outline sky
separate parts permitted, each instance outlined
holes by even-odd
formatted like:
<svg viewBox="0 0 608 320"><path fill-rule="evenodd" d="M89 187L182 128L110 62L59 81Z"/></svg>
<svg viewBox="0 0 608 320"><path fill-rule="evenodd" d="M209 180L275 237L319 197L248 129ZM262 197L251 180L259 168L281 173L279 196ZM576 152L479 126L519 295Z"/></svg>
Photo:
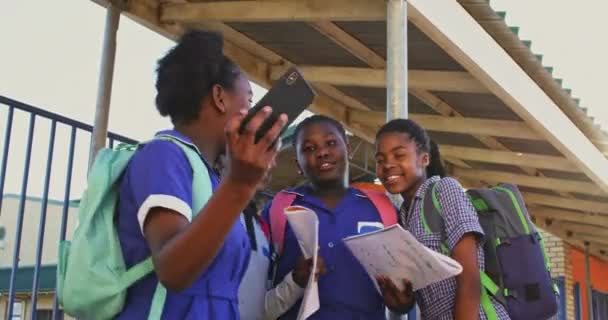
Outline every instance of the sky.
<svg viewBox="0 0 608 320"><path fill-rule="evenodd" d="M36 1L30 0L4 1L0 4L0 94L87 123L93 123L96 100L105 15L105 9L87 0ZM532 50L544 55L544 63L555 68L554 75L564 79L564 85L573 89L573 93L597 120L608 129L608 109L603 104L604 75L608 74L608 66L603 58L608 56L608 43L602 35L608 30L608 21L602 16L608 9L608 2L597 0L580 0L576 2L555 0L495 0L490 3L498 10L507 10L507 24L520 26L520 38L533 41ZM154 107L154 85L156 60L172 46L172 42L123 16L120 21L109 125L110 130L138 140L147 139L156 131L170 126L169 120L159 116ZM21 193L28 117L24 114L16 113L4 193ZM49 122L37 120L35 134L30 176L27 195L38 196L42 194L44 173L49 142ZM58 128L53 160L50 198L63 198L69 129ZM88 153L89 137L81 133L77 139L75 167L71 198L77 198L84 188ZM0 105L0 148L2 148L7 108ZM266 91L254 85L254 100L259 99Z"/></svg>
<svg viewBox="0 0 608 320"><path fill-rule="evenodd" d="M605 16L608 11L608 1L596 0L579 0L575 1L555 0L491 0L490 4L497 11L507 11L506 23L511 26L520 26L519 35L520 39L533 41L531 49L534 53L543 55L543 65L554 67L553 74L555 78L563 78L563 88L569 88L573 90L573 96L581 99L581 106L587 108L589 115L595 118L595 122L601 125L608 132L608 108L604 93L608 82L604 79L608 73L608 38L605 34L608 30L608 21Z"/></svg>

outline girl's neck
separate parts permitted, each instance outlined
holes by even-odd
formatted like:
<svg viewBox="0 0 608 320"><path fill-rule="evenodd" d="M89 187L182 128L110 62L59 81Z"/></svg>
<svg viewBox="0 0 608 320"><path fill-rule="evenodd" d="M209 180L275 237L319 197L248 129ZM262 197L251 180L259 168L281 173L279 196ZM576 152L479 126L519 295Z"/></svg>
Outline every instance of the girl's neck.
<svg viewBox="0 0 608 320"><path fill-rule="evenodd" d="M177 131L191 140L193 144L197 147L203 157L209 164L213 166L218 159L221 153L221 149L218 143L214 143L214 141L218 141L217 137L216 137L211 133L204 129L201 129L193 125L183 125L181 126L175 126L175 130Z"/></svg>
<svg viewBox="0 0 608 320"><path fill-rule="evenodd" d="M409 188L403 192L401 194L404 200L407 205L411 204L417 192L422 185L427 179L427 177L426 176L422 176Z"/></svg>
<svg viewBox="0 0 608 320"><path fill-rule="evenodd" d="M333 184L321 185L315 184L311 184L312 194L317 197L328 207L332 209L336 207L340 200L345 196L348 191L348 186L343 183L331 183Z"/></svg>

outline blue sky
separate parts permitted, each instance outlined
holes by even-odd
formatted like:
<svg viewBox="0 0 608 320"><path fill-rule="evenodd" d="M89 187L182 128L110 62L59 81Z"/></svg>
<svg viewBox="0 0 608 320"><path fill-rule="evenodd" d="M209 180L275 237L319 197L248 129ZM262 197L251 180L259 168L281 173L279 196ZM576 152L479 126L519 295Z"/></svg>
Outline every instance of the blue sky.
<svg viewBox="0 0 608 320"><path fill-rule="evenodd" d="M3 1L0 7L0 94L38 106L87 123L93 123L105 13L101 7L88 0L37 1L21 0L17 1ZM603 35L608 28L608 23L602 15L608 11L608 2L593 0L564 1L538 0L492 0L492 5L498 10L507 10L507 23L520 26L521 39L533 40L532 51L544 54L544 63L555 67L555 75L564 79L565 86L572 88L574 93L605 128L608 128L608 109L604 105L605 77L608 73L605 57L608 57L608 44ZM172 42L123 17L120 23L109 130L137 139L145 139L158 130L170 125L168 120L158 116L154 107L154 67L157 59L171 46ZM36 131L29 195L41 196L48 141L48 123L39 120ZM61 198L63 190L67 144L67 130L61 129L58 134L53 169L52 197ZM15 138L12 146L5 192L18 193L23 172L24 141ZM72 194L77 196L83 189L89 137L81 136L77 148L77 166L74 173L76 180ZM27 118L17 113L13 133L17 137L25 137ZM4 130L7 109L0 107L0 130ZM254 90L256 98L260 98L264 91L258 87Z"/></svg>

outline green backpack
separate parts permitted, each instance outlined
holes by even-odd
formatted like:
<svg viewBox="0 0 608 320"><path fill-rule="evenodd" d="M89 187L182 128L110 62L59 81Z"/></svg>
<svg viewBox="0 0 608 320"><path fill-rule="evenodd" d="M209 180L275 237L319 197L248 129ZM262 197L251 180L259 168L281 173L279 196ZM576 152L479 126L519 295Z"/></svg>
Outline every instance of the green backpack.
<svg viewBox="0 0 608 320"><path fill-rule="evenodd" d="M78 225L75 230L71 241L61 241L59 251L57 295L65 313L80 319L111 319L122 310L125 302L127 290L130 286L155 270L150 257L128 269L125 264L114 220L117 207L119 187L122 176L131 158L142 144L136 145L121 144L114 150L105 148L99 152L89 174L87 188L84 192L78 210ZM171 136L159 135L153 139L169 140L179 146L187 157L193 172L193 214L197 214L211 196L212 188L208 171L200 156L192 147ZM148 319L160 319L162 313L167 290L159 283L155 291Z"/></svg>
<svg viewBox="0 0 608 320"><path fill-rule="evenodd" d="M486 238L483 248L485 260L485 272L479 272L482 284L481 306L488 320L497 320L498 316L489 295L503 305L512 320L547 319L557 313L557 289L552 282L550 272L550 262L546 254L542 238L531 220L522 196L517 186L512 184L503 184L490 188L471 189L466 192L475 209ZM437 192L438 182L434 182L422 199L422 221L426 233L436 233L441 235L441 252L449 257L450 251L448 247L442 207Z"/></svg>

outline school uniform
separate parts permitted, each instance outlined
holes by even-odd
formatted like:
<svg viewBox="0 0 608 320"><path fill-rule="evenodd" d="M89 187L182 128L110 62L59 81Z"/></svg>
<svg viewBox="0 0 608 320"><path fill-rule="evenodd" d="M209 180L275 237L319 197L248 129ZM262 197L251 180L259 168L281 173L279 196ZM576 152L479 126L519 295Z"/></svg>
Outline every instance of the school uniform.
<svg viewBox="0 0 608 320"><path fill-rule="evenodd" d="M143 224L150 209L157 207L162 207L176 211L191 222L194 213L192 211L192 169L183 151L171 141L155 140L140 148L133 157L121 182L119 193L119 203L117 213L117 229L124 258L128 268L147 258L151 254L143 235ZM179 293L168 291L164 305L162 319L239 319L238 300L238 289L250 256L250 244L243 224L237 220L228 234L223 245L214 260L190 287ZM125 306L116 319L146 319L150 308L152 297L158 282L156 274L152 273L136 283L128 289ZM219 175L201 155L201 159L208 169L213 191L218 187ZM172 129L158 134L170 135L189 145L198 152L196 146L186 137Z"/></svg>
<svg viewBox="0 0 608 320"><path fill-rule="evenodd" d="M265 295L268 289L269 283L268 277L270 265L270 248L266 234L259 217L256 217L257 212L254 204L250 204L241 217L241 222L246 226L251 245L251 257L239 290L239 308L242 320L264 320Z"/></svg>
<svg viewBox="0 0 608 320"><path fill-rule="evenodd" d="M422 222L422 214L423 196L428 192L431 185L437 183L436 189L437 197L443 211L446 243L451 252L462 237L466 234L472 233L478 237L477 254L477 262L482 272L484 268L484 262L483 241L484 233L478 220L476 212L460 184L453 178L442 178L435 176L428 179L418 189L411 203L404 202L400 211L400 223L420 242L434 251L441 252L442 235L435 233L427 233ZM455 276L443 281L430 285L415 292L416 301L420 308L423 320L446 320L454 318L455 301L457 285ZM506 320L510 319L503 305L491 298L500 320ZM480 307L479 318L485 320L486 317Z"/></svg>
<svg viewBox="0 0 608 320"><path fill-rule="evenodd" d="M304 288L299 287L293 280L292 274L290 273L284 277L283 281L273 288L270 278L271 274L271 248L268 240L269 234L269 226L265 223L263 218L255 216L256 212L255 206L250 205L245 211L241 218L247 230L251 243L252 252L248 267L239 289L239 308L242 320L274 320L292 307L303 296Z"/></svg>
<svg viewBox="0 0 608 320"><path fill-rule="evenodd" d="M288 191L297 195L293 205L298 205L306 207L316 212L319 220L319 253L323 258L327 268L327 273L319 279L319 287L320 309L308 319L313 320L354 319L385 319L385 307L382 299L373 282L365 270L343 243L343 238L379 229L383 227L379 213L373 204L359 189L349 188L346 194L334 209L330 209L319 199L313 196L309 186L303 186ZM291 277L290 272L295 268L297 260L302 254L294 233L287 223L285 232L283 252L278 261L275 279L275 283L282 280L287 276ZM278 319L296 319L301 302L301 298L286 312ZM265 219L269 221L269 206L262 212Z"/></svg>

